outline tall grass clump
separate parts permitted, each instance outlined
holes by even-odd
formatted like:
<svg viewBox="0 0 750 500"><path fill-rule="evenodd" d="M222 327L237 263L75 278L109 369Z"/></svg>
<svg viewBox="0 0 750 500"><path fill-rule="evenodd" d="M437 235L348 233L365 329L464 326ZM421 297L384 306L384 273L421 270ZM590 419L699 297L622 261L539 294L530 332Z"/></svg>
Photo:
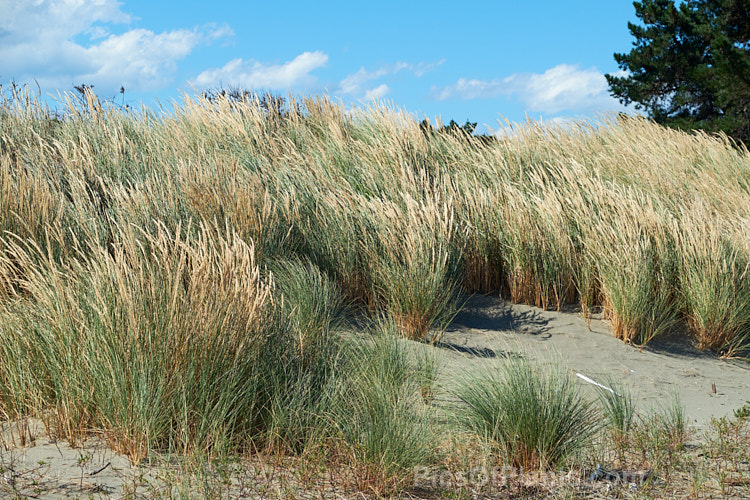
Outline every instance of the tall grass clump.
<svg viewBox="0 0 750 500"><path fill-rule="evenodd" d="M345 307L344 299L337 285L314 264L294 258L273 262L268 270L277 286L276 295L281 299L280 310L283 317L287 318L291 327L299 337L300 350L304 352L304 347L310 342L326 338L342 324Z"/></svg>
<svg viewBox="0 0 750 500"><path fill-rule="evenodd" d="M309 193L301 196L300 219L296 224L302 240L303 252L322 269L334 278L349 301L371 309L375 308L375 300L372 287L372 264L364 252L363 243L367 234L372 233L371 223L361 208L361 199L349 193L342 193L337 196L330 194L322 194L319 199L315 194Z"/></svg>
<svg viewBox="0 0 750 500"><path fill-rule="evenodd" d="M599 387L596 387L597 397L609 427L615 434L624 436L630 431L634 423L635 411L635 405L631 392L613 379L608 379L604 382L611 390Z"/></svg>
<svg viewBox="0 0 750 500"><path fill-rule="evenodd" d="M736 355L748 349L750 325L750 257L716 218L712 217L705 209L696 208L693 212L686 215L676 232L682 248L680 263L681 288L689 327L700 348L714 350L728 356Z"/></svg>
<svg viewBox="0 0 750 500"><path fill-rule="evenodd" d="M336 357L335 343L314 340L327 332L327 312L309 321L319 327L304 338L298 330L304 322L299 313L292 323L276 307L273 280L265 279L255 262L253 248L236 235L224 238L216 227L201 226L195 239L184 239L163 229L153 234L129 227L120 228L112 255L106 249L63 262L42 254L33 243L13 242L11 253L19 263L33 265L25 285L32 297L7 302L2 309L2 360L0 376L15 391L3 393L3 411L45 415L56 435L76 440L90 427L102 428L115 447L137 463L152 450L204 451L239 450L273 442L279 432L272 426L280 420L274 411L295 389L304 392L295 401L305 400L307 412L319 399ZM301 440L305 429L294 428Z"/></svg>
<svg viewBox="0 0 750 500"><path fill-rule="evenodd" d="M556 367L541 369L525 359L504 361L501 366L486 367L476 376L460 380L453 392L464 405L457 409L458 417L465 427L497 446L508 464L528 470L554 468L586 446L597 428L594 408L579 392L570 376Z"/></svg>
<svg viewBox="0 0 750 500"><path fill-rule="evenodd" d="M369 257L373 263L373 289L382 306L404 336L410 339L422 339L432 327L439 332L446 327L457 311L460 270L461 249L457 248L456 227L453 213L448 204L438 198L421 203L405 195L402 204L383 202L373 203L370 208L378 214L374 235L376 243L368 246L378 252Z"/></svg>
<svg viewBox="0 0 750 500"><path fill-rule="evenodd" d="M7 156L1 156L0 161L0 234L12 233L23 238L31 238L37 241L43 240L45 228L55 225L65 213L65 205L64 198L47 179L42 172L20 167L12 162Z"/></svg>
<svg viewBox="0 0 750 500"><path fill-rule="evenodd" d="M464 246L461 285L462 289L469 293L489 293L494 292L502 294L507 286L505 282L506 264L504 254L503 233L504 221L501 215L505 201L499 192L484 188L476 180L474 184L467 184L467 191L462 194L456 193L457 197L461 195L460 204L464 209L456 214L461 218L460 225L466 228L465 234L466 240Z"/></svg>
<svg viewBox="0 0 750 500"><path fill-rule="evenodd" d="M438 441L437 427L430 417L430 407L425 404L424 390L434 385L435 372L429 364L426 370L416 364L420 358L397 331L397 326L387 320L378 326L374 337L355 340L349 371L331 416L354 461L351 465L358 471L360 486L381 494L403 487L413 476L413 467L434 464Z"/></svg>
<svg viewBox="0 0 750 500"><path fill-rule="evenodd" d="M672 327L678 318L679 308L676 292L677 280L677 267L675 247L666 226L659 223L653 209L648 210L648 201L642 200L647 210L632 206L632 212L625 212L624 216L600 221L590 230L596 233L592 238L592 250L597 263L598 276L601 287L605 315L610 319L616 337L628 343L643 345Z"/></svg>
<svg viewBox="0 0 750 500"><path fill-rule="evenodd" d="M624 454L631 440L631 432L637 424L635 402L629 389L610 377L605 379L604 383L609 389L597 386L596 390L598 402L604 416L609 433L621 461L624 460Z"/></svg>
<svg viewBox="0 0 750 500"><path fill-rule="evenodd" d="M508 284L510 297L513 302L525 303L546 309L552 306L558 310L575 299L575 287L573 267L575 256L566 218L555 195L550 193L544 198L533 196L525 197L523 193L511 191L505 215L505 258L508 264Z"/></svg>
<svg viewBox="0 0 750 500"><path fill-rule="evenodd" d="M265 345L260 369L267 375L272 396L265 426L264 438L267 445L278 451L302 452L312 450L329 435L325 414L336 402L335 398L345 372L344 366L350 358L348 346L341 342L338 331L342 323L345 307L341 293L337 286L312 263L293 258L274 262L269 269L276 287L274 293L278 317L283 327L284 334L270 339L275 345Z"/></svg>
<svg viewBox="0 0 750 500"><path fill-rule="evenodd" d="M258 262L263 266L277 257L283 257L289 254L289 247L294 245L291 236L291 226L284 214L281 204L274 199L260 176L241 169L236 162L218 158L209 165L180 165L177 172L178 191L184 194L185 208L191 219L212 223L216 222L221 227L231 227L246 241L253 241Z"/></svg>

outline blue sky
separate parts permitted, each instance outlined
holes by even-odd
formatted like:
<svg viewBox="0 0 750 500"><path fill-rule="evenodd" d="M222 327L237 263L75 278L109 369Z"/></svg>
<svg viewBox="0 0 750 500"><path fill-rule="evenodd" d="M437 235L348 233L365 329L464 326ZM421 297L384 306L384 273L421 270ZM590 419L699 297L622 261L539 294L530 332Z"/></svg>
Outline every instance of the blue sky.
<svg viewBox="0 0 750 500"><path fill-rule="evenodd" d="M0 84L38 82L44 94L70 90L74 84L93 84L100 97L116 97L121 86L125 87L124 101L131 105L163 103L196 89L238 86L282 93L327 94L349 106L361 106L379 98L422 117L475 121L497 130L500 118L519 123L526 118L552 120L593 115L623 108L608 94L604 74L619 71L612 53L630 51L632 41L626 22L636 20L631 0L507 0L465 3L432 1L328 2L181 1L123 0L0 0Z"/></svg>

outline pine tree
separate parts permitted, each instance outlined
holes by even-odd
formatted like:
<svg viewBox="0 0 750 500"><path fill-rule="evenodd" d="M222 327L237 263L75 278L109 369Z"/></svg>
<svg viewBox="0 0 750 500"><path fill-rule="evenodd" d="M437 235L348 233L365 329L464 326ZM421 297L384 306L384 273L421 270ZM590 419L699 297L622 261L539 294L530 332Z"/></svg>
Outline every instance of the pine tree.
<svg viewBox="0 0 750 500"><path fill-rule="evenodd" d="M646 0L634 3L635 11L642 24L629 23L628 28L635 38L634 47L629 54L615 53L614 58L626 75L606 75L611 94L625 104L633 104L659 123L683 129L698 128L714 132L722 132L750 146L750 0L686 0L678 5L672 0Z"/></svg>

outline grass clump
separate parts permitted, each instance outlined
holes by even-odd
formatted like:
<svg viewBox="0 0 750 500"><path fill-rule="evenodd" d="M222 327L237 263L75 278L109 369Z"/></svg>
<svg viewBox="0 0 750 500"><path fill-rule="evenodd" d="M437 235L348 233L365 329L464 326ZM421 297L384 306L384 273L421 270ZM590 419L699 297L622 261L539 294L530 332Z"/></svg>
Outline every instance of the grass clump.
<svg viewBox="0 0 750 500"><path fill-rule="evenodd" d="M506 222L504 231L505 253L508 269L508 286L510 298L513 302L524 303L547 309L551 306L557 310L574 301L573 259L574 255L572 241L568 232L565 214L558 209L559 205L553 195L543 199L526 200L522 192L511 194L504 216Z"/></svg>
<svg viewBox="0 0 750 500"><path fill-rule="evenodd" d="M527 470L554 468L587 445L597 428L594 409L581 395L569 375L556 368L539 369L526 360L508 360L502 365L484 369L481 375L460 381L454 393L466 407L460 408L459 418L465 426L499 447L507 463L515 467Z"/></svg>
<svg viewBox="0 0 750 500"><path fill-rule="evenodd" d="M734 411L734 415L736 419L745 419L750 418L750 401L749 401L740 408Z"/></svg>
<svg viewBox="0 0 750 500"><path fill-rule="evenodd" d="M605 383L611 390L600 387L596 388L597 397L608 426L616 435L625 437L632 430L636 415L635 406L632 395L628 389L623 387L612 379L606 379Z"/></svg>
<svg viewBox="0 0 750 500"><path fill-rule="evenodd" d="M197 451L239 450L271 444L287 437L280 430L278 408L293 409L299 418L282 426L290 434L293 427L297 442L304 439L309 427L300 425L322 397L337 358L337 344L328 332L337 302L324 280L297 266L297 277L304 272L305 284L294 283L295 268L287 268L288 305L282 308L272 280L264 278L254 259L253 248L236 235L225 239L215 227L201 226L195 239L184 239L163 229L153 234L122 227L112 256L106 249L65 262L32 255L40 251L32 245L13 244L13 254L22 264L42 260L46 266L31 268L28 289L32 297L7 303L0 332L3 342L0 376L14 392L4 393L4 406L22 414L53 408L49 423L56 435L76 440L91 426L102 428L115 447L138 463L152 450ZM303 309L305 297L292 292L308 285L319 288L320 310Z"/></svg>
<svg viewBox="0 0 750 500"><path fill-rule="evenodd" d="M684 249L680 263L681 287L688 325L700 348L714 350L728 357L743 354L750 346L750 257L736 240L720 227L721 223L707 213L705 208L695 207L693 212L685 216L683 224L676 231Z"/></svg>
<svg viewBox="0 0 750 500"><path fill-rule="evenodd" d="M276 285L274 290L277 317L284 335L273 335L267 340L275 344L264 346L265 351L258 370L265 375L264 389L271 395L265 421L264 442L270 449L282 452L303 453L314 450L328 434L324 414L335 398L338 385L343 375L343 366L348 357L346 346L341 343L338 331L342 324L344 306L341 294L335 284L313 264L296 259L273 262L270 275Z"/></svg>
<svg viewBox="0 0 750 500"><path fill-rule="evenodd" d="M632 448L640 459L640 463L648 466L658 473L668 477L680 463L685 451L689 433L685 411L677 396L673 400L660 407L652 409L638 419L637 425L633 429L630 441Z"/></svg>
<svg viewBox="0 0 750 500"><path fill-rule="evenodd" d="M378 220L383 226L375 228L378 242L371 247L379 250L378 254L371 257L374 263L373 287L385 310L403 336L409 339L416 340L424 338L432 327L439 331L431 337L436 340L458 310L458 287L460 280L460 251L456 248L454 215L447 204L438 199L422 204L410 198L405 198L403 207L393 204L384 204L376 209L384 215Z"/></svg>
<svg viewBox="0 0 750 500"><path fill-rule="evenodd" d="M281 317L285 318L298 343L298 347L300 354L316 347L315 342L330 343L334 340L333 336L344 320L345 304L342 294L335 283L313 263L293 258L272 263L270 267L270 274L276 284L276 294L278 298Z"/></svg>
<svg viewBox="0 0 750 500"><path fill-rule="evenodd" d="M374 338L357 341L345 386L341 388L341 397L331 416L344 441L354 462L359 488L385 494L406 485L411 478L415 467L433 463L436 457L438 434L425 401L425 390L433 387L435 372L430 364L426 369L415 364L419 358L395 330L395 325L387 322L377 327L380 331Z"/></svg>
<svg viewBox="0 0 750 500"><path fill-rule="evenodd" d="M662 235L664 229L657 224L648 225L649 215L653 221L653 212L646 211L642 214L643 220L625 218L596 230L600 235L591 243L597 264L597 273L604 299L604 313L611 321L615 336L628 343L643 345L673 327L678 319L679 309L675 289L677 276L673 242Z"/></svg>
<svg viewBox="0 0 750 500"><path fill-rule="evenodd" d="M631 391L611 378L605 378L604 384L608 389L596 386L597 398L605 420L609 436L617 452L620 462L624 461L625 452L630 446L632 438L631 434L637 424L637 412Z"/></svg>
<svg viewBox="0 0 750 500"><path fill-rule="evenodd" d="M604 384L607 388L597 386L596 389L598 400L602 409L609 428L619 434L625 435L630 432L634 424L636 415L635 404L632 395L629 390L611 378L606 378Z"/></svg>

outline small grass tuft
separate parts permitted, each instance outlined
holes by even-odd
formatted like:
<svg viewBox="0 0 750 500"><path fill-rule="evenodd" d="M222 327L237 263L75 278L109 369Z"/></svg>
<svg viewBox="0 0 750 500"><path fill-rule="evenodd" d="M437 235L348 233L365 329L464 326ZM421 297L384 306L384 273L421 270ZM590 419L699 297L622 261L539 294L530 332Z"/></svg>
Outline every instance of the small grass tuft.
<svg viewBox="0 0 750 500"><path fill-rule="evenodd" d="M499 446L509 464L524 469L544 469L553 468L588 444L598 426L593 406L582 397L569 375L558 368L541 369L526 360L510 360L499 366L485 368L480 375L459 381L455 394L466 406L458 409L458 417L466 427Z"/></svg>

